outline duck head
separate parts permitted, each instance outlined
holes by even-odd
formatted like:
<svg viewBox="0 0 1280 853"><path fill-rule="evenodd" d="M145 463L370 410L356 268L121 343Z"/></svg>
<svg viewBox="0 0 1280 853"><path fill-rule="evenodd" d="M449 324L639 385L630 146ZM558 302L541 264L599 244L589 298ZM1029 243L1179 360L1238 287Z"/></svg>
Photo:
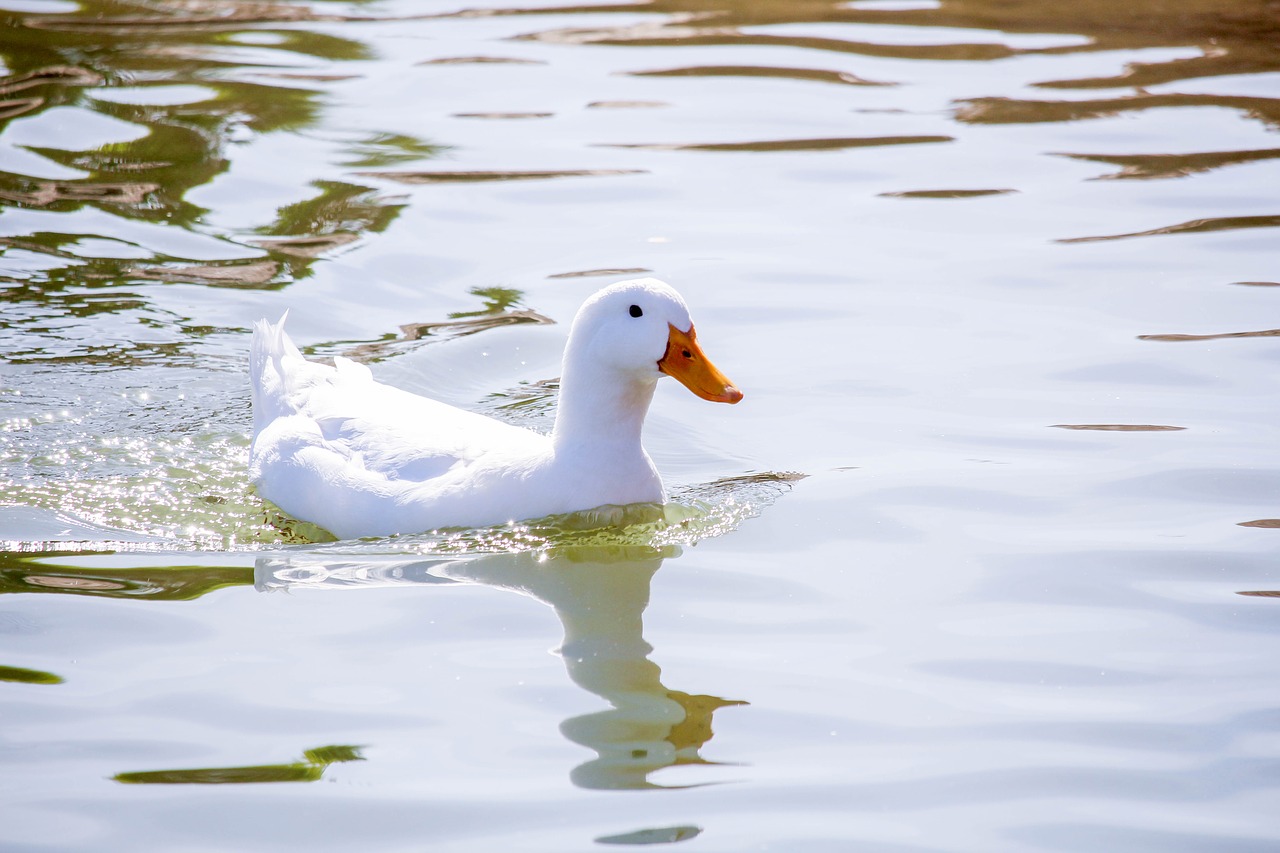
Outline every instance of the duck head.
<svg viewBox="0 0 1280 853"><path fill-rule="evenodd" d="M682 297L670 286L653 277L617 283L594 294L579 310L570 333L570 350L587 350L597 364L649 384L665 375L674 377L696 395L710 401L736 404L744 395L714 365L699 346L694 325Z"/></svg>

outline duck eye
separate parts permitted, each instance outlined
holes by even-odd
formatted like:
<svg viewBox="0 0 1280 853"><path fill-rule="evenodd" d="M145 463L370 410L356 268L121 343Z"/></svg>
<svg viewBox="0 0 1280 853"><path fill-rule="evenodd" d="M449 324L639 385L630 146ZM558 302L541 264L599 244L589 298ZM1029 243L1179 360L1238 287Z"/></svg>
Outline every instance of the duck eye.
<svg viewBox="0 0 1280 853"><path fill-rule="evenodd" d="M634 304L630 306L629 311L631 317L636 318L640 317L644 314L640 306Z"/></svg>

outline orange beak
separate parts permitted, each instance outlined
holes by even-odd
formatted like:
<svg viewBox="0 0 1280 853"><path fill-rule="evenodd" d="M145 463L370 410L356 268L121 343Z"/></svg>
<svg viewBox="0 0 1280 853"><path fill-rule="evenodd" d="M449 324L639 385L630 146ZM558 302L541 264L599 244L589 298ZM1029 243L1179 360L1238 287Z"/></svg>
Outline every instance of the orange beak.
<svg viewBox="0 0 1280 853"><path fill-rule="evenodd" d="M669 338L666 353L657 363L660 371L677 379L696 395L706 400L735 404L743 398L743 394L710 362L696 342L696 333L693 327L686 333L669 324Z"/></svg>

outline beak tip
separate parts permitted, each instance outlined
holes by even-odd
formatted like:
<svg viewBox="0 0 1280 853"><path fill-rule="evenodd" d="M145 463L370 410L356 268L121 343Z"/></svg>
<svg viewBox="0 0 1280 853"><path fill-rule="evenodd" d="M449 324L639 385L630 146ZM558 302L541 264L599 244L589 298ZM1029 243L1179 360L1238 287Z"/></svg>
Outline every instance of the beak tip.
<svg viewBox="0 0 1280 853"><path fill-rule="evenodd" d="M725 390L724 401L730 404L736 404L742 400L744 396L742 392L734 386L730 385Z"/></svg>

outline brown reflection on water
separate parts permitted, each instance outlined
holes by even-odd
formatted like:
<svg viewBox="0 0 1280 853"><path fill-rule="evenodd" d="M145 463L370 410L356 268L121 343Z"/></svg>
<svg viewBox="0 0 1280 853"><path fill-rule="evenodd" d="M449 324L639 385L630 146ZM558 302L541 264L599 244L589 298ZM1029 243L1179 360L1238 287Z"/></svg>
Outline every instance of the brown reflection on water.
<svg viewBox="0 0 1280 853"><path fill-rule="evenodd" d="M586 277L633 275L651 273L652 269L636 267L634 268L607 268L568 272L548 275L548 279L564 279Z"/></svg>
<svg viewBox="0 0 1280 853"><path fill-rule="evenodd" d="M375 58L356 29L306 28L307 23L387 19L355 4L221 0L160 4L136 0L87 0L72 14L9 12L0 34L0 58L9 74L0 79L0 126L67 105L145 129L135 140L83 148L30 147L27 151L83 175L74 179L0 172L0 205L59 214L95 207L108 214L214 237L257 250L248 259L174 256L162 244L140 246L129 260L78 257L73 244L86 235L49 231L21 236L37 254L66 261L20 274L21 289L8 289L0 300L22 306L9 320L11 330L33 326L52 315L80 316L128 311L146 316L151 283L186 282L214 287L279 288L307 275L315 262L385 228L403 204L344 181L343 167L373 169L437 157L445 148L427 141L377 132L346 142L330 173L299 178L317 186L317 198L281 209L276 220L214 234L203 225L209 213L187 197L229 170L236 142L254 134L303 131L317 124L329 84L352 77L333 64ZM944 0L934 8L879 8L833 0L657 0L653 2L567 4L558 8L433 11L418 17L507 16L556 24L520 38L574 44L606 43L627 46L763 45L804 49L806 58L793 65L679 63L631 71L633 75L683 78L736 77L859 86L893 83L849 68L828 69L811 57L834 54L932 61L990 61L1025 55L1198 48L1201 55L1128 65L1119 74L1038 83L1051 89L1119 89L1115 96L1082 100L975 98L958 105L958 120L981 123L1060 122L1159 108L1224 107L1241 111L1273 127L1280 126L1280 98L1146 91L1143 87L1217 75L1259 74L1280 69L1280 18L1267 0L1185 0L1173 6L1157 0L1009 4L998 0ZM1166 178L1280 157L1280 148L1259 150L1108 155L1077 152L1065 155L1116 166L1115 178ZM719 141L647 145L658 149L718 152L803 152L950 140L951 136L930 136ZM442 171L412 169L360 173L409 185L641 174L637 169ZM1274 226L1280 217L1254 216L1196 220L1146 231L1069 238L1069 242ZM94 97L108 90L157 84L199 86L195 103L155 104ZM542 63L497 52L426 59L423 66ZM899 192L905 198L961 198L995 190L942 188ZM954 36L939 43L911 44L911 27L928 27ZM663 107L657 100L592 101L593 108ZM238 29L262 39L245 59L233 39ZM1066 36L1034 47L1019 46L1018 36L1050 33ZM471 118L534 118L546 113L458 113ZM565 16L589 16L591 26L561 27ZM79 292L121 287L134 288L107 298ZM885 43L876 25L885 25L895 43ZM273 53L290 67L273 70Z"/></svg>
<svg viewBox="0 0 1280 853"><path fill-rule="evenodd" d="M75 86L93 86L102 84L102 77L92 71L72 66L55 66L0 78L0 96L8 96L16 92L38 86L53 84Z"/></svg>
<svg viewBox="0 0 1280 853"><path fill-rule="evenodd" d="M127 589L126 585L116 581L103 580L90 578L49 575L28 575L22 579L28 584L55 589L88 590L95 591Z"/></svg>
<svg viewBox="0 0 1280 853"><path fill-rule="evenodd" d="M151 194L159 190L161 185L153 183L104 183L36 180L8 173L0 173L0 201L7 201L19 206L35 208L53 208L64 202L96 202L115 205L136 205L141 203Z"/></svg>
<svg viewBox="0 0 1280 853"><path fill-rule="evenodd" d="M5 121L38 110L48 102L47 96L12 98L13 94L37 87L56 86L86 87L99 85L104 81L101 76L89 70L73 66L51 66L0 78L0 121Z"/></svg>
<svg viewBox="0 0 1280 853"><path fill-rule="evenodd" d="M507 57L485 56L463 56L459 57L450 57L425 60L416 64L420 66L445 65L493 64L543 65L547 64L539 60Z"/></svg>
<svg viewBox="0 0 1280 853"><path fill-rule="evenodd" d="M466 118L489 119L507 120L552 118L557 114L551 113L454 113L452 118Z"/></svg>
<svg viewBox="0 0 1280 853"><path fill-rule="evenodd" d="M1136 0L1122 4L1107 0L1081 0L1069 3L1012 3L1005 0L941 0L935 8L877 9L873 3L857 6L839 0L656 0L650 3L569 5L554 9L505 11L509 14L575 13L668 15L666 22L627 27L551 31L527 37L572 42L605 41L616 44L779 44L908 58L984 60L1028 53L1057 54L1198 46L1202 56L1128 65L1119 75L1044 82L1039 85L1057 88L1101 88L1150 86L1192 78L1268 72L1280 68L1280 19L1271 0L1179 0ZM877 24L957 29L956 44L924 47L885 45L829 39L789 38L748 33L742 30L796 22ZM1024 50L993 44L964 45L965 30L996 31L1013 34L1059 33L1084 37L1083 44Z"/></svg>
<svg viewBox="0 0 1280 853"><path fill-rule="evenodd" d="M1148 432L1167 431L1178 431L1185 430L1185 427L1168 425L1132 424L1055 424L1050 427L1071 430L1094 431Z"/></svg>
<svg viewBox="0 0 1280 853"><path fill-rule="evenodd" d="M30 27L65 31L114 32L122 30L164 28L202 28L236 26L248 24L372 20L368 17L318 12L307 6L258 0L187 0L181 3L157 4L130 2L95 3L121 12L116 14L86 16L68 15L33 15L24 22Z"/></svg>
<svg viewBox="0 0 1280 853"><path fill-rule="evenodd" d="M1236 338L1251 338L1280 336L1280 329L1270 329L1267 330L1209 334L1154 334L1137 336L1139 340L1170 342L1201 341Z"/></svg>
<svg viewBox="0 0 1280 853"><path fill-rule="evenodd" d="M746 152L825 151L872 147L949 142L954 141L954 137L941 135L917 136L853 137L806 139L792 139L721 143L663 143L609 144L602 147L671 151Z"/></svg>
<svg viewBox="0 0 1280 853"><path fill-rule="evenodd" d="M267 260L244 263L211 264L170 267L159 266L148 268L143 267L127 268L129 277L175 283L199 283L213 286L258 288L272 281L281 267L276 262Z"/></svg>
<svg viewBox="0 0 1280 853"><path fill-rule="evenodd" d="M1240 151L1206 152L1186 154L1110 155L1064 153L1060 155L1074 159L1108 164L1120 167L1122 171L1098 176L1092 180L1149 179L1161 179L1180 178L1229 166L1280 158L1280 148Z"/></svg>
<svg viewBox="0 0 1280 853"><path fill-rule="evenodd" d="M294 73L290 72L253 72L252 76L262 78L288 80L296 80L318 82L333 82L357 79L360 75L326 74Z"/></svg>
<svg viewBox="0 0 1280 853"><path fill-rule="evenodd" d="M880 86L897 85L890 82L868 80L848 72L819 69L760 66L722 66L696 66L646 71L631 72L631 76L666 77L741 77L786 79L860 86Z"/></svg>
<svg viewBox="0 0 1280 853"><path fill-rule="evenodd" d="M1272 529L1280 529L1280 519L1259 519L1254 521L1240 522L1238 526L1255 528Z"/></svg>
<svg viewBox="0 0 1280 853"><path fill-rule="evenodd" d="M453 114L453 118L509 120L532 119L542 119L554 117L554 113L546 112L466 112Z"/></svg>
<svg viewBox="0 0 1280 853"><path fill-rule="evenodd" d="M341 232L327 235L250 240L253 245L290 255L309 258L314 258L358 240L358 235L347 232Z"/></svg>
<svg viewBox="0 0 1280 853"><path fill-rule="evenodd" d="M1101 242L1132 238L1189 233L1201 233L1280 226L1280 215L1262 215L1254 216L1210 217L1142 231L1110 235L1090 236L1058 239L1054 242L1067 244Z"/></svg>
<svg viewBox="0 0 1280 853"><path fill-rule="evenodd" d="M733 27L717 26L687 26L680 24L643 23L613 28L571 28L528 33L520 39L570 45L600 44L651 47L686 46L738 46L786 47L887 58L935 61L978 61L1004 59L1022 52L1000 44L982 43L973 44L965 43L937 45L903 45L807 36L794 36L745 33ZM816 18L801 18L805 22L814 22Z"/></svg>
<svg viewBox="0 0 1280 853"><path fill-rule="evenodd" d="M1013 189L940 189L938 190L924 190L889 192L878 194L882 197L914 199L962 199L1011 194L1019 192Z"/></svg>
<svg viewBox="0 0 1280 853"><path fill-rule="evenodd" d="M645 170L629 169L574 169L570 170L541 170L433 171L356 172L361 176L381 178L407 184L462 183L501 181L537 180L580 177L601 177L642 174Z"/></svg>
<svg viewBox="0 0 1280 853"><path fill-rule="evenodd" d="M656 0L650 3L572 5L553 10L505 10L505 14L581 13L666 15L666 19L626 25L552 29L527 33L520 38L558 43L639 46L757 45L790 47L813 51L927 61L994 61L1022 55L1060 55L1160 49L1198 49L1200 55L1147 62L1128 62L1118 74L1047 80L1034 84L1048 89L1075 90L1119 89L1114 97L1074 100L979 97L960 101L954 115L960 122L980 124L1060 123L1160 108L1226 107L1273 127L1280 126L1280 98L1205 93L1147 92L1144 87L1175 84L1179 81L1231 75L1261 74L1280 70L1280 17L1272 0L1183 0L1172 5L1164 0L1141 0L1120 4L1107 0L1085 0L1069 3L1012 3L1001 0L940 0L934 8L877 8L875 3L855 5L835 0ZM1171 177L1269 157L1267 152L1212 152L1116 163L1124 170L1113 177ZM953 43L916 45L878 43L872 26L852 30L849 40L827 35L839 31L829 27L820 37L768 30L772 26L798 23L884 25L955 30ZM806 67L763 69L746 66L695 66L633 73L666 76L752 75L848 83L869 82L850 72L830 72ZM999 43L967 43L969 31L1023 35L1057 34L1080 37L1080 41L1026 49Z"/></svg>
<svg viewBox="0 0 1280 853"><path fill-rule="evenodd" d="M11 119L33 111L39 108L44 104L44 100L40 98L25 98L0 101L0 121Z"/></svg>
<svg viewBox="0 0 1280 853"><path fill-rule="evenodd" d="M1058 100L1025 100L1000 97L965 99L956 111L956 118L962 122L978 124L1016 124L1046 122L1064 122L1115 116L1123 113L1159 108L1192 107L1225 107L1235 109L1272 127L1280 126L1280 99L1244 96L1186 94L1137 94L1114 98L1078 101Z"/></svg>
<svg viewBox="0 0 1280 853"><path fill-rule="evenodd" d="M644 109L663 108L671 105L661 101L638 100L613 100L609 101L597 101L586 104L588 109Z"/></svg>
<svg viewBox="0 0 1280 853"><path fill-rule="evenodd" d="M444 334L455 336L468 335L494 328L519 324L553 325L556 321L530 309L517 309L481 317L432 323L414 323L400 326L407 340L418 340L428 336Z"/></svg>

